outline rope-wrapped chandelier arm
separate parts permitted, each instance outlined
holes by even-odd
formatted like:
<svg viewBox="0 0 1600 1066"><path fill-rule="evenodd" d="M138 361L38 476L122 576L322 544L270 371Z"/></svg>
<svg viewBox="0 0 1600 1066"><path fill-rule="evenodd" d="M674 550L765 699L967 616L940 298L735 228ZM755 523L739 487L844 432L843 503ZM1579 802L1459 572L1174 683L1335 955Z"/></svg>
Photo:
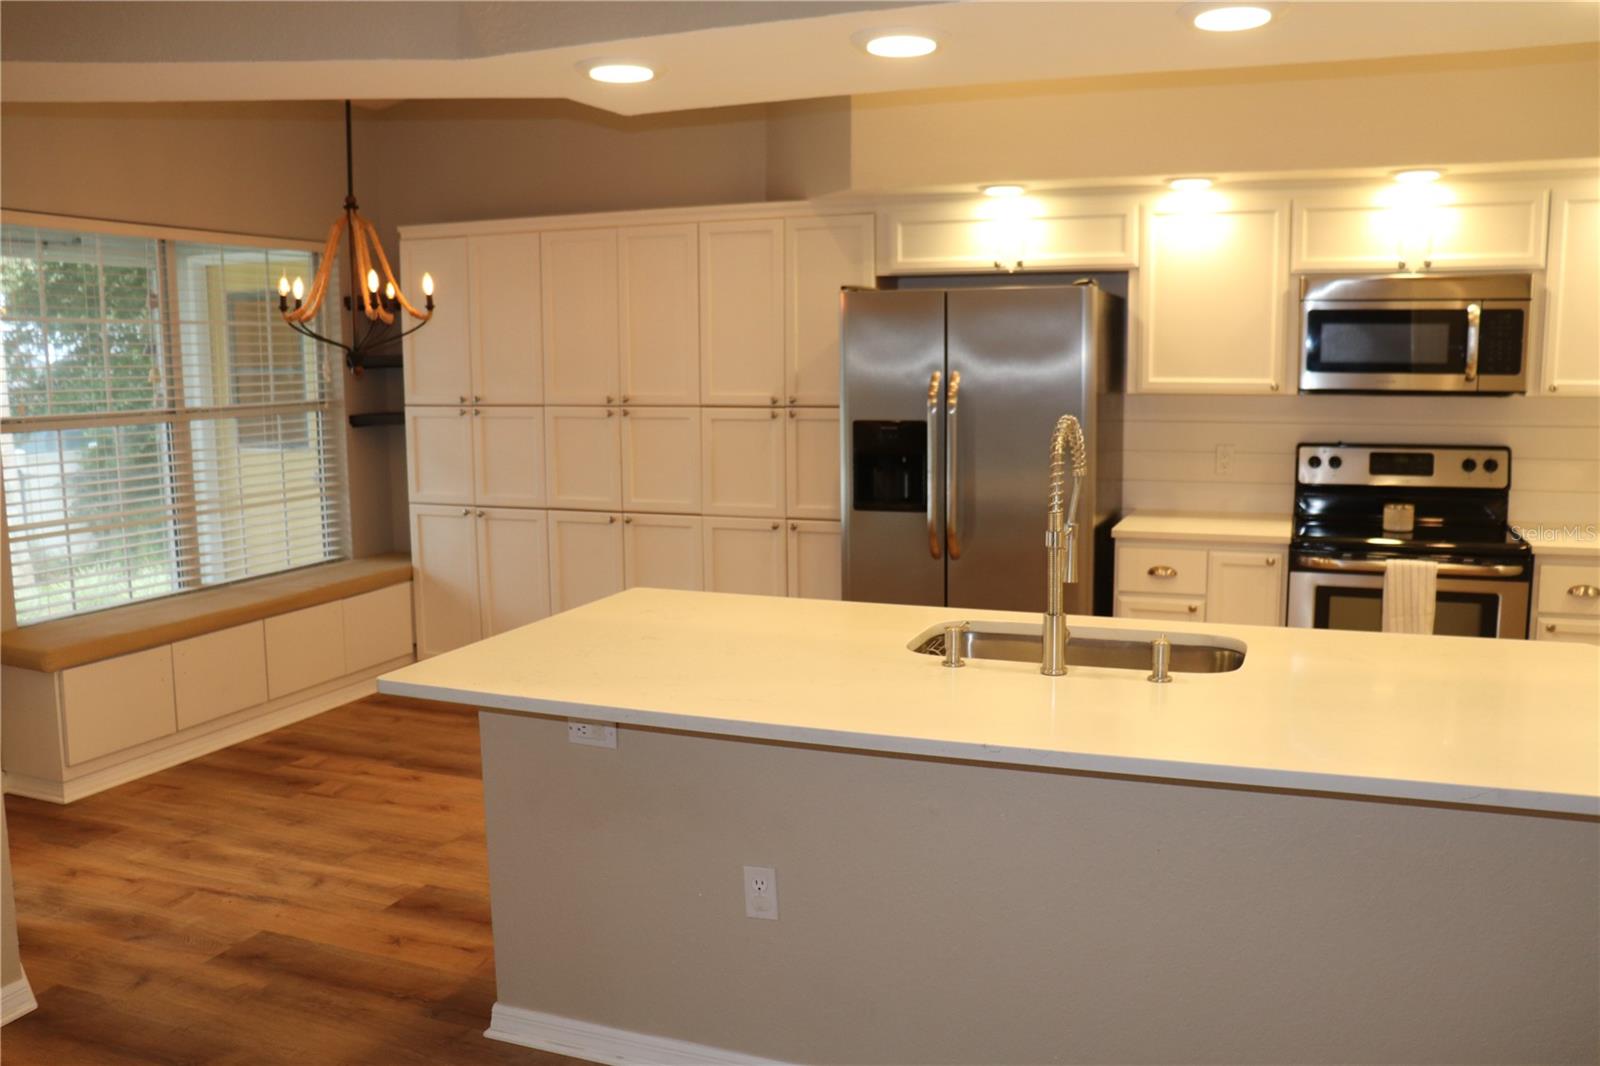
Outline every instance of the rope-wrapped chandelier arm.
<svg viewBox="0 0 1600 1066"><path fill-rule="evenodd" d="M382 281L376 277L369 241L373 239L364 220L356 211L352 210L352 245L356 259L356 276L365 286L359 297L363 312L369 321L380 321L387 325L393 325L394 316L386 305L387 296L381 300L379 295L383 290ZM377 284L370 284L375 279Z"/></svg>
<svg viewBox="0 0 1600 1066"><path fill-rule="evenodd" d="M394 298L403 309L421 324L431 319L432 309L419 309L409 301L394 274L381 243L377 238L376 229L372 224L357 212L355 216L358 226L365 230L372 242L372 246L375 250L378 262L382 269L383 280L394 287ZM414 327L406 333L415 331Z"/></svg>
<svg viewBox="0 0 1600 1066"><path fill-rule="evenodd" d="M331 269L337 253L338 245L347 228L347 219L341 215L330 227L329 234L323 249L321 261L310 290L302 301L297 301L297 306L281 311L284 319L292 324L310 321L319 311L326 295Z"/></svg>

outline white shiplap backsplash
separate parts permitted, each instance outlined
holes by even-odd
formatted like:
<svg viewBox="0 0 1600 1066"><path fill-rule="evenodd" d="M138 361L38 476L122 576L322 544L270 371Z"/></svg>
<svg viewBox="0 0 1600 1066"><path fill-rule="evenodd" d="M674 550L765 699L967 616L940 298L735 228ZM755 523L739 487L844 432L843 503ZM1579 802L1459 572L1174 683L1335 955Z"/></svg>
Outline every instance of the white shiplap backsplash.
<svg viewBox="0 0 1600 1066"><path fill-rule="evenodd" d="M1511 519L1522 524L1593 524L1600 520L1600 398L1314 395L1274 397L1128 395L1125 399L1123 509L1288 514L1292 506L1295 446L1300 443L1491 444L1508 446L1513 453ZM1236 453L1230 475L1217 474L1217 448L1232 444Z"/></svg>

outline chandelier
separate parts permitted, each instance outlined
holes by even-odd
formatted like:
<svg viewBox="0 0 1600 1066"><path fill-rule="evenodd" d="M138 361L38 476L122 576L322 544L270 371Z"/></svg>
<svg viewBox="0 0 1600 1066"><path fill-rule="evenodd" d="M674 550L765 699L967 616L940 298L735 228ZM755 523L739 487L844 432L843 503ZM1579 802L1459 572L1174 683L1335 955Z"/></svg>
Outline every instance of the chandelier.
<svg viewBox="0 0 1600 1066"><path fill-rule="evenodd" d="M357 374L361 373L367 355L379 346L390 344L428 324L434 310L432 274L423 273L421 282L425 306L420 310L408 300L394 274L374 226L360 212L354 195L351 102L344 104L347 175L347 194L342 215L331 225L316 274L309 289L298 275L291 282L285 273L278 281L279 310L284 322L301 335L344 351L347 365ZM341 241L346 239L350 294L343 297L344 310L352 312L350 344L323 335L309 327L326 299L331 272ZM394 336L388 330L405 311L416 323ZM360 310L366 321L364 328L354 319L352 297L359 293Z"/></svg>

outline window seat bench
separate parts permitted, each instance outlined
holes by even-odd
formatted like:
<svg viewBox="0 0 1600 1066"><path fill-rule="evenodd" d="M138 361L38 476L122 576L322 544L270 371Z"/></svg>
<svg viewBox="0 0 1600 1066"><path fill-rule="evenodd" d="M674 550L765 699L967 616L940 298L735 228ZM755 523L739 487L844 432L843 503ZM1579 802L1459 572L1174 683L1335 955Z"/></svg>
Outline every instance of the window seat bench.
<svg viewBox="0 0 1600 1066"><path fill-rule="evenodd" d="M66 803L293 722L374 691L376 676L414 659L410 559L399 554L324 564L249 581L0 632L0 721L5 791Z"/></svg>

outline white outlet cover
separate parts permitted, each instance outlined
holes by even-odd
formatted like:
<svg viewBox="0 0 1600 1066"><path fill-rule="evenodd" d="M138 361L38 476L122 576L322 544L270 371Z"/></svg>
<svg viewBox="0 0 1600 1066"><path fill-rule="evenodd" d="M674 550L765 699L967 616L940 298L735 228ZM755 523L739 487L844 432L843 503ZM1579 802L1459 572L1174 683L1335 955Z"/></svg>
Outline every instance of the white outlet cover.
<svg viewBox="0 0 1600 1066"><path fill-rule="evenodd" d="M775 869L771 867L743 866L746 916L750 918L773 920L778 920L778 889Z"/></svg>
<svg viewBox="0 0 1600 1066"><path fill-rule="evenodd" d="M606 748L617 748L617 732L615 724L574 719L568 719L569 743Z"/></svg>

